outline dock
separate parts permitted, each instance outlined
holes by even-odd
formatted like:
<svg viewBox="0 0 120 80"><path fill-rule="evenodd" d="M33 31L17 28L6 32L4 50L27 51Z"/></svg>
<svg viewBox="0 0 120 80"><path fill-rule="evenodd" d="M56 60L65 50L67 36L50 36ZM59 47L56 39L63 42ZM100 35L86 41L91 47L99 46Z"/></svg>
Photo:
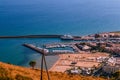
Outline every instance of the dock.
<svg viewBox="0 0 120 80"><path fill-rule="evenodd" d="M72 45L67 43L66 44L64 43L54 43L52 44L48 44L44 45L46 49L47 48L53 48L66 47L70 47Z"/></svg>

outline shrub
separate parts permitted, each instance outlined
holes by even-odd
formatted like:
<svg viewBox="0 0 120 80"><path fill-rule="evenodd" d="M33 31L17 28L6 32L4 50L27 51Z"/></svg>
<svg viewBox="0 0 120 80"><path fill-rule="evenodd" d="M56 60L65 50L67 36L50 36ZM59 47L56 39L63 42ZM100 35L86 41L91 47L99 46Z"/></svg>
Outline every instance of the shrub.
<svg viewBox="0 0 120 80"><path fill-rule="evenodd" d="M36 66L36 61L30 61L29 64L34 70L35 64Z"/></svg>

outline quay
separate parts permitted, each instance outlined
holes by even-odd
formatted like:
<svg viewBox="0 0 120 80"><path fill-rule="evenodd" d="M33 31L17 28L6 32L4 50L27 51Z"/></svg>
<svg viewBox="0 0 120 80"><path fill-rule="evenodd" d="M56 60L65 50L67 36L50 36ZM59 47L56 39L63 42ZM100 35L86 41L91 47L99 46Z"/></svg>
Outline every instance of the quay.
<svg viewBox="0 0 120 80"><path fill-rule="evenodd" d="M68 50L53 50L53 53L74 53L74 51Z"/></svg>
<svg viewBox="0 0 120 80"><path fill-rule="evenodd" d="M44 45L46 49L47 48L52 48L65 47L71 47L69 46L73 44L65 43L67 44L63 43L54 43L52 44L48 44Z"/></svg>

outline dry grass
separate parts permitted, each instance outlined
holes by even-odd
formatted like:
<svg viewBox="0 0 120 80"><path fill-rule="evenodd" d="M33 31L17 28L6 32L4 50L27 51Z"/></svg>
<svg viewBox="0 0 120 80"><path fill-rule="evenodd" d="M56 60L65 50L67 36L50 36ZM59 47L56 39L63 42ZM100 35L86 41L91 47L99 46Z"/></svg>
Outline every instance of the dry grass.
<svg viewBox="0 0 120 80"><path fill-rule="evenodd" d="M0 62L0 78L5 77L3 78L8 78L3 80L40 80L40 70L34 70L27 68L25 68L21 67L8 64L7 64ZM89 77L78 75L68 75L64 73L54 72L49 72L50 74L50 80L106 80L102 78L91 77ZM44 79L42 80L47 80L47 76L45 72L44 71L43 77Z"/></svg>

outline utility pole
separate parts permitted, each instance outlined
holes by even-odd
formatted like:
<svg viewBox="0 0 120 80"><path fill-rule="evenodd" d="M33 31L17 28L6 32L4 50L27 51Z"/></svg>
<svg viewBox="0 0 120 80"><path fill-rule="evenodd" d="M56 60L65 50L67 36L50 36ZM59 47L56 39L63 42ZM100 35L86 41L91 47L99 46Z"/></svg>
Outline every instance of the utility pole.
<svg viewBox="0 0 120 80"><path fill-rule="evenodd" d="M46 73L47 73L48 80L50 80L49 74L46 61L45 57L46 51L45 53L45 49L41 49L31 44L23 44L23 46L24 46L31 49L32 50L33 50L41 54L42 55L41 64L41 71L40 80L43 80L43 68L45 64Z"/></svg>
<svg viewBox="0 0 120 80"><path fill-rule="evenodd" d="M41 73L40 80L43 80L43 76L42 78L43 72L43 66L45 65L46 72L47 74L48 80L50 80L49 74L46 61L45 57L44 53L45 54L44 48L43 50L41 62Z"/></svg>

